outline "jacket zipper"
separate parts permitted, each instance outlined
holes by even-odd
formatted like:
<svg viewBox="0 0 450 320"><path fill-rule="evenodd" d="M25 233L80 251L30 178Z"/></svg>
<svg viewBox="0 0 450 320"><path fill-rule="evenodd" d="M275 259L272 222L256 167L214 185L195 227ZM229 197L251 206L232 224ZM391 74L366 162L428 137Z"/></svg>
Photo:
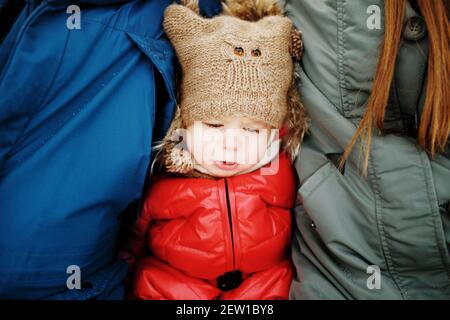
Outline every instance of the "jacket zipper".
<svg viewBox="0 0 450 320"><path fill-rule="evenodd" d="M226 202L228 218L230 234L231 236L232 254L233 264L232 262L233 268L234 271L235 267L235 249L233 232L232 219L231 208L230 204L228 186L227 179L224 179L225 186Z"/></svg>

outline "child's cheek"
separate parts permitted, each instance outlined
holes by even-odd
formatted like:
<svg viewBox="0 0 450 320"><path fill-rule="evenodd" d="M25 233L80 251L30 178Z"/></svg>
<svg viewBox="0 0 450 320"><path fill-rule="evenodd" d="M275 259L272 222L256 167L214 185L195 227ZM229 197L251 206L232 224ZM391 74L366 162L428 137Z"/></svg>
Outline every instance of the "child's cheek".
<svg viewBox="0 0 450 320"><path fill-rule="evenodd" d="M248 165L255 164L259 161L257 141L254 139L248 139L239 143L238 156L239 160L238 162L244 165Z"/></svg>
<svg viewBox="0 0 450 320"><path fill-rule="evenodd" d="M187 146L191 154L194 158L197 163L201 164L203 160L203 144L202 137L200 137L192 131L190 129L188 132Z"/></svg>
<svg viewBox="0 0 450 320"><path fill-rule="evenodd" d="M198 128L188 130L187 141L187 145L189 150L197 163L205 165L211 162L214 157L214 153L217 152L217 138L218 130L212 130L196 127Z"/></svg>
<svg viewBox="0 0 450 320"><path fill-rule="evenodd" d="M258 144L257 142L258 148L258 150L257 151L259 155L259 160L261 160L262 159L264 155L267 150L268 146L268 142L267 138L264 137L264 139L258 139Z"/></svg>

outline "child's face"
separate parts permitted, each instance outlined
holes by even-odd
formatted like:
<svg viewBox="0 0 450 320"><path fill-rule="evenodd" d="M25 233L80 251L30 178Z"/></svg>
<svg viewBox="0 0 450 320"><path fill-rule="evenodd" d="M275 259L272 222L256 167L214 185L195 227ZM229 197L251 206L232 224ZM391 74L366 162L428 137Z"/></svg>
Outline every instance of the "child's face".
<svg viewBox="0 0 450 320"><path fill-rule="evenodd" d="M228 177L236 175L252 168L260 161L267 149L271 134L272 127L262 122L253 120L243 117L229 118L222 120L216 120L212 119L208 121L198 122L187 128L187 145L189 150L197 162L209 175L217 177Z"/></svg>

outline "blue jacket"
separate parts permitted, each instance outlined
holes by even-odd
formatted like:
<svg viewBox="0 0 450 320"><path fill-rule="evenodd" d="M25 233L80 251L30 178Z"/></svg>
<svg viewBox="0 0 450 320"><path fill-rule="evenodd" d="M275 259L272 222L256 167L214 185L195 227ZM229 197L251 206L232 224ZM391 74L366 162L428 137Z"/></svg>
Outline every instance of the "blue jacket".
<svg viewBox="0 0 450 320"><path fill-rule="evenodd" d="M27 0L26 5L7 36L0 44L0 298L31 299L44 298L59 299L120 298L124 295L121 283L127 272L127 264L116 260L117 239L122 219L128 211L134 213L143 190L150 159L152 140L161 138L172 119L175 102L173 87L174 55L169 42L165 39L161 25L164 9L172 0L129 1L125 0L47 0L41 1ZM69 30L65 24L70 15L66 11L70 4L78 4L81 9L80 29ZM67 290L66 282L71 273L67 273L67 268L72 265L80 266L82 289ZM217 6L209 6L208 11L217 10Z"/></svg>

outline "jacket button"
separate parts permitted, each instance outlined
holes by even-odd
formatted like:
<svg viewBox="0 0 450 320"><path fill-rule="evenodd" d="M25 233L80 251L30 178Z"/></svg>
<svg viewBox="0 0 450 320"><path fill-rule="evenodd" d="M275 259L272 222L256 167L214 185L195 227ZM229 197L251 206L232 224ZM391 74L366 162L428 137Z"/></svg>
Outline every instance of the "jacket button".
<svg viewBox="0 0 450 320"><path fill-rule="evenodd" d="M427 31L425 22L423 18L419 16L413 16L407 20L404 32L404 38L410 41L417 41L421 39L426 35Z"/></svg>
<svg viewBox="0 0 450 320"><path fill-rule="evenodd" d="M243 280L243 276L241 271L237 270L233 270L235 271L228 272L222 275L217 278L217 286L220 290L224 291L228 291L236 288L239 287Z"/></svg>

